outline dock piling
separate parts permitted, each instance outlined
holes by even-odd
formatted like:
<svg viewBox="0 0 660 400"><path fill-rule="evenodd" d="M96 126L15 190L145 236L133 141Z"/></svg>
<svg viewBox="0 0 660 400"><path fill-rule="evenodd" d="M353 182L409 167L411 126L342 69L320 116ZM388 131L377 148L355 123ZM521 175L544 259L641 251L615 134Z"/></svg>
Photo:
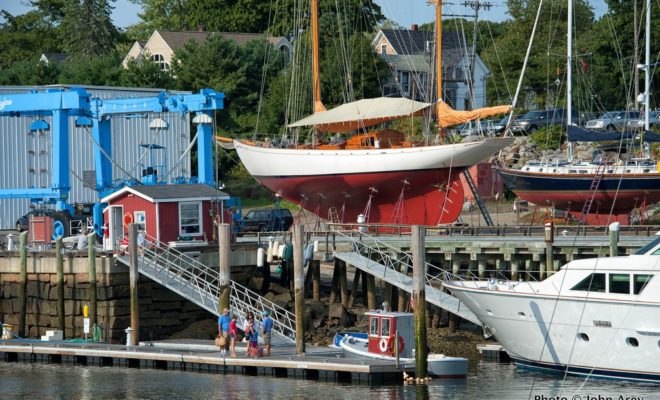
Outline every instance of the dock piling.
<svg viewBox="0 0 660 400"><path fill-rule="evenodd" d="M65 334L66 333L65 324L65 316L64 293L64 262L62 250L63 246L63 240L60 236L56 241L56 269L57 289L56 293L57 303L58 330L61 330Z"/></svg>
<svg viewBox="0 0 660 400"><path fill-rule="evenodd" d="M128 246L130 266L129 267L130 314L131 328L132 343L136 345L139 343L139 305L138 282L139 278L138 265L138 251L137 240L139 225L137 224L131 224L129 227L129 241Z"/></svg>
<svg viewBox="0 0 660 400"><path fill-rule="evenodd" d="M26 313L27 291L27 246L28 232L26 231L20 234L19 239L19 249L20 255L19 266L20 270L19 281L19 312L18 335L24 337L26 333Z"/></svg>
<svg viewBox="0 0 660 400"><path fill-rule="evenodd" d="M349 299L348 302L348 308L352 308L354 304L355 300L357 296L357 291L358 291L361 272L358 268L354 268L355 271Z"/></svg>
<svg viewBox="0 0 660 400"><path fill-rule="evenodd" d="M222 313L225 308L229 310L230 304L230 242L231 238L230 231L230 224L222 223L218 225L219 251L219 282L220 296L218 306L218 312Z"/></svg>
<svg viewBox="0 0 660 400"><path fill-rule="evenodd" d="M610 257L614 257L618 256L618 247L619 235L620 225L618 222L610 223L608 230L609 230L610 246Z"/></svg>
<svg viewBox="0 0 660 400"><path fill-rule="evenodd" d="M97 291L96 268L96 254L94 244L96 240L96 234L93 232L87 236L88 250L88 268L89 290L89 299L90 307L89 312L90 322L92 326L97 325Z"/></svg>
<svg viewBox="0 0 660 400"><path fill-rule="evenodd" d="M310 264L313 268L312 279L312 291L314 300L320 301L320 261L316 260L312 260L314 261Z"/></svg>
<svg viewBox="0 0 660 400"><path fill-rule="evenodd" d="M304 271L303 260L304 254L303 250L304 228L302 224L296 224L294 227L294 278L295 304L296 328L296 350L297 354L305 354L304 310Z"/></svg>
<svg viewBox="0 0 660 400"><path fill-rule="evenodd" d="M425 256L425 235L426 231L425 227L416 225L412 227L412 241L413 279L413 293L415 306L414 311L414 323L416 343L416 378L426 378L428 374L426 324L425 276L426 275Z"/></svg>

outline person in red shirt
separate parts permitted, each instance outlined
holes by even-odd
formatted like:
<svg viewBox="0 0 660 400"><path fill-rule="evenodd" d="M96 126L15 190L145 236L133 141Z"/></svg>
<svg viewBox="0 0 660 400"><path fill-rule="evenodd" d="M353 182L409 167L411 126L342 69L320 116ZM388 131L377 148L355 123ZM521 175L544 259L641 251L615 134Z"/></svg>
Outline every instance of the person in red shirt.
<svg viewBox="0 0 660 400"><path fill-rule="evenodd" d="M236 357L235 347L237 334L237 315L233 313L232 318L230 324L229 331L229 335L230 344L229 348L231 357Z"/></svg>

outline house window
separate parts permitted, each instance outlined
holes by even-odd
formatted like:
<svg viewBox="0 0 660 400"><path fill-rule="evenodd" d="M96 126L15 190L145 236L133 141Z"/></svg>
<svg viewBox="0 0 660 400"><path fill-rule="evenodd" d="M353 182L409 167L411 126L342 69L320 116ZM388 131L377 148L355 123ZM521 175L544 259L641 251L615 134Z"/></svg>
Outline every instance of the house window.
<svg viewBox="0 0 660 400"><path fill-rule="evenodd" d="M161 54L155 54L151 56L152 63L153 62L158 65L161 70L168 71L170 68L169 64L165 61L164 56Z"/></svg>
<svg viewBox="0 0 660 400"><path fill-rule="evenodd" d="M402 94L405 96L409 96L410 94L410 72L406 71L402 71L401 73L400 71L400 82Z"/></svg>
<svg viewBox="0 0 660 400"><path fill-rule="evenodd" d="M179 203L179 235L184 236L202 236L202 202L185 202L183 203Z"/></svg>
<svg viewBox="0 0 660 400"><path fill-rule="evenodd" d="M387 54L387 46L386 44L382 44L381 47L381 54Z"/></svg>

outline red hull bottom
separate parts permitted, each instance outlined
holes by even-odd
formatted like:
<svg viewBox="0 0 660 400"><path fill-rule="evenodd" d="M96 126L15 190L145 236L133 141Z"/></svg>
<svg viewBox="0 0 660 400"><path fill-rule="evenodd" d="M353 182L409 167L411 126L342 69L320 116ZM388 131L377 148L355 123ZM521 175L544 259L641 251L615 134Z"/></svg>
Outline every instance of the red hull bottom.
<svg viewBox="0 0 660 400"><path fill-rule="evenodd" d="M330 219L330 210L334 209L341 223L356 223L359 215L368 211L368 223L419 225L432 225L453 223L461 213L464 200L464 192L459 178L461 170L457 169L443 170L405 171L341 175L278 177L255 177L265 186L277 194L313 213L325 219Z"/></svg>
<svg viewBox="0 0 660 400"><path fill-rule="evenodd" d="M657 192L646 195L637 191L620 191L616 197L616 201L613 199L611 194L599 191L595 194L591 208L590 213L609 215L614 203L613 214L627 214L635 208L641 207L645 204L652 204L660 200ZM516 194L523 199L540 206L551 206L556 209L570 212L575 211L581 211L589 195L589 192L565 192L559 193L555 192L551 193L538 191L527 191L517 190Z"/></svg>

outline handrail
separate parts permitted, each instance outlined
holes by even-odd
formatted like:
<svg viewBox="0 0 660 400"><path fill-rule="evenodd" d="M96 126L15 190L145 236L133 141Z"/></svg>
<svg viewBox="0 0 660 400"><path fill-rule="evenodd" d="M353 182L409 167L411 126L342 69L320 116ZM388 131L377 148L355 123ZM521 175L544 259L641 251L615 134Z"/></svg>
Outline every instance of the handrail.
<svg viewBox="0 0 660 400"><path fill-rule="evenodd" d="M169 282L175 281L179 286L188 288L199 297L189 299L216 315L220 314L217 301L220 297L220 275L218 271L152 237L144 235L144 239L138 245L138 265L148 265L168 279L161 283L167 287ZM295 315L284 308L264 298L257 293L241 285L234 281L230 280L230 301L241 322L245 319L248 311L258 314L268 310L273 321L273 331L284 336L291 341L295 341Z"/></svg>

